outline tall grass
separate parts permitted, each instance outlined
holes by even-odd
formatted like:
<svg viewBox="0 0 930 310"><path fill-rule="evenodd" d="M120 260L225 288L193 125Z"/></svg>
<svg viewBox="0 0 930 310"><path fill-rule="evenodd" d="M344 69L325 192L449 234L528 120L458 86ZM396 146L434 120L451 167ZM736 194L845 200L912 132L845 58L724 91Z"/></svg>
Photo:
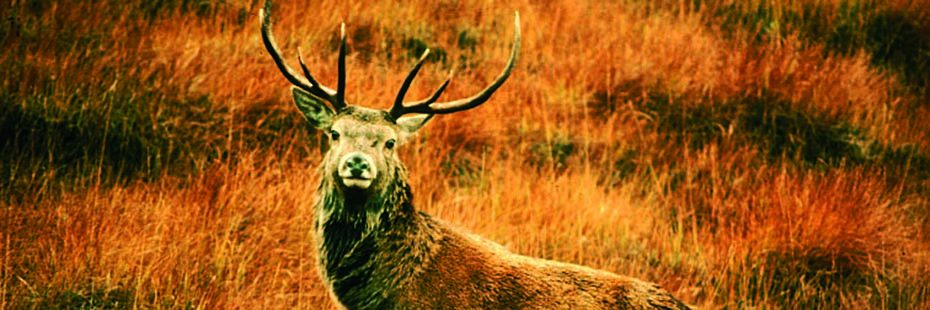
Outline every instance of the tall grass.
<svg viewBox="0 0 930 310"><path fill-rule="evenodd" d="M386 108L416 55L426 47L435 51L409 96L426 96L453 68L457 75L444 98L467 97L492 80L507 58L512 11L520 10L525 34L520 63L507 84L482 108L433 120L415 141L402 147L418 208L503 244L519 253L583 264L658 282L688 303L708 307L919 308L929 306L930 148L924 50L927 9L914 2L780 1L546 2L416 1L412 3L320 1L274 4L275 30L285 55L294 56L299 45L317 77L330 86L336 74L336 30L345 21L350 35L348 101L372 107ZM259 43L256 1L59 2L35 0L1 3L0 148L0 307L317 308L331 304L318 278L310 230L319 152L316 140L293 108L287 86Z"/></svg>
<svg viewBox="0 0 930 310"><path fill-rule="evenodd" d="M930 56L926 56L930 48L930 17L927 13L924 2L911 0L883 1L864 0L850 1L821 0L789 1L694 1L690 9L702 10L713 16L711 20L724 29L739 35L749 35L758 40L776 39L791 35L798 35L807 41L824 44L830 52L847 55L862 50L868 51L873 65L898 73L901 81L925 95L930 77L926 72L930 65Z"/></svg>

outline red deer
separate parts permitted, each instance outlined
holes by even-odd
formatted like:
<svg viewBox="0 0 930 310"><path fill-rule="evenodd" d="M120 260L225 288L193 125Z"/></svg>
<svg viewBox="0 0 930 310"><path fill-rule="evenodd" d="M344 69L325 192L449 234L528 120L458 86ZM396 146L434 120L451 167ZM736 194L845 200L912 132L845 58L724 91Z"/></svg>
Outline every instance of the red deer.
<svg viewBox="0 0 930 310"><path fill-rule="evenodd" d="M302 76L284 61L272 35L269 13L270 5L267 1L260 17L263 44L286 79L293 84L292 93L296 105L309 124L328 135L330 146L319 167L321 175L315 213L315 233L317 240L318 268L324 282L339 305L351 309L544 309L561 308L584 309L688 309L685 305L655 284L586 267L514 254L495 243L459 229L415 209L408 180L408 172L395 151L435 114L447 114L474 108L489 100L494 92L506 81L516 63L521 41L519 14L515 15L514 36L510 57L503 72L485 89L471 97L447 102L436 102L448 83L447 79L429 98L405 104L405 94L424 61L428 49L407 75L390 110L384 111L347 104L345 96L345 28L343 24L339 48L337 89L333 90L320 84L311 74L299 52L298 57Z"/></svg>

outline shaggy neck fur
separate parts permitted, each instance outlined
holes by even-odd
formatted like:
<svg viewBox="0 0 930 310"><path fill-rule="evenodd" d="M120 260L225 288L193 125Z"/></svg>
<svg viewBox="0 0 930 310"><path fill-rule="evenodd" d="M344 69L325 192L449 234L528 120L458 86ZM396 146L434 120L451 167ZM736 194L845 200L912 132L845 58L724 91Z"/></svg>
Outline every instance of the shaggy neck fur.
<svg viewBox="0 0 930 310"><path fill-rule="evenodd" d="M412 196L403 167L398 167L392 178L385 178L393 181L367 191L359 191L341 188L334 176L325 174L319 189L320 197L317 207L318 218L316 228L319 243L318 252L321 273L338 301L350 309L363 308L390 308L396 289L403 286L404 279L409 279L409 271L417 268L407 265L424 261L427 251L410 251L430 246L418 240L420 228L412 203Z"/></svg>

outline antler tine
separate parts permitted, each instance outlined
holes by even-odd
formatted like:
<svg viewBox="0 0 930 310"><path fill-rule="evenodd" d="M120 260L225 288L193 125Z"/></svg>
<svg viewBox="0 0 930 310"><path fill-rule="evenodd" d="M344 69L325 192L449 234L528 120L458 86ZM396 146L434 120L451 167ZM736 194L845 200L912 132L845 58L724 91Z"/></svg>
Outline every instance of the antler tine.
<svg viewBox="0 0 930 310"><path fill-rule="evenodd" d="M390 111L390 115L394 116L395 119L401 115L405 108L403 101L411 83L418 73L423 63L429 54L430 50L427 48L414 66L408 74L403 83L398 93L393 106Z"/></svg>
<svg viewBox="0 0 930 310"><path fill-rule="evenodd" d="M450 70L447 78L437 89L431 96L426 99L421 100L410 103L410 107L413 108L424 106L428 108L428 106L436 101L442 93L452 80L454 74L454 70ZM420 113L416 111L412 112Z"/></svg>
<svg viewBox="0 0 930 310"><path fill-rule="evenodd" d="M407 105L402 105L397 113L390 113L396 118L404 114L411 113L440 114L447 114L462 111L476 107L486 102L501 85L506 81L517 61L521 43L521 33L519 13L515 12L514 27L514 39L511 54L504 70L495 80L483 90L476 95L466 98L449 102L433 103L448 84L448 79L430 98Z"/></svg>
<svg viewBox="0 0 930 310"><path fill-rule="evenodd" d="M401 115L409 113L431 113L430 111L429 105L435 102L441 95L448 85L449 85L454 74L454 70L450 70L448 77L434 92L431 96L425 99L408 103L404 103L400 104L400 108L392 108L391 115L396 119L400 117Z"/></svg>
<svg viewBox="0 0 930 310"><path fill-rule="evenodd" d="M305 81L300 79L296 73L285 63L274 39L271 28L271 22L270 18L266 12L270 12L270 2L266 2L264 8L259 11L259 13L261 24L261 32L264 45L272 57L272 58L279 69L284 75L287 80L296 86L308 91L313 87Z"/></svg>
<svg viewBox="0 0 930 310"><path fill-rule="evenodd" d="M310 73L305 64L298 47L298 59L305 78L300 77L297 72L288 65L284 60L274 38L271 27L271 19L270 15L271 9L271 1L266 1L264 6L259 12L261 26L262 42L274 61L276 65L288 81L299 88L323 99L331 103L337 110L344 106L344 101L341 106L337 103L336 92L324 86L316 81Z"/></svg>
<svg viewBox="0 0 930 310"><path fill-rule="evenodd" d="M345 23L342 23L340 30L340 41L338 61L338 78L335 104L337 105L336 110L340 109L346 106L345 99L346 75L345 59L347 50L346 43L346 36Z"/></svg>
<svg viewBox="0 0 930 310"><path fill-rule="evenodd" d="M316 92L310 91L315 95L328 100L331 102L335 102L335 91L325 86L320 83L313 77L305 63L302 54L300 47L297 47L298 53L298 58L299 64L305 77L311 84L315 86L314 91Z"/></svg>

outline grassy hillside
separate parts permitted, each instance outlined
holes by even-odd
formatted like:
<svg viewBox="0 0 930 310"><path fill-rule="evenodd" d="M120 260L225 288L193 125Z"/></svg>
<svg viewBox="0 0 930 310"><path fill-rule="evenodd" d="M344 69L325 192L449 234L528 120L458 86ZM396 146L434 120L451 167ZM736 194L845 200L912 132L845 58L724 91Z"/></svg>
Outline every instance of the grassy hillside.
<svg viewBox="0 0 930 310"><path fill-rule="evenodd" d="M520 63L507 83L481 108L435 119L403 152L419 209L501 243L517 253L588 265L657 282L690 304L711 308L928 308L930 301L930 8L919 0L691 1L414 1L319 1L304 3L275 2L276 37L293 64L299 46L318 79L334 86L338 24L345 22L349 32L348 101L372 107L387 108L416 57L427 47L434 52L407 97L426 97L452 68L457 74L443 98L462 98L479 90L497 75L507 59L513 11L520 11L524 34ZM0 6L0 308L314 308L331 303L316 273L311 230L319 154L315 131L308 130L291 101L288 86L260 44L258 13L261 1L79 1L13 0Z"/></svg>

